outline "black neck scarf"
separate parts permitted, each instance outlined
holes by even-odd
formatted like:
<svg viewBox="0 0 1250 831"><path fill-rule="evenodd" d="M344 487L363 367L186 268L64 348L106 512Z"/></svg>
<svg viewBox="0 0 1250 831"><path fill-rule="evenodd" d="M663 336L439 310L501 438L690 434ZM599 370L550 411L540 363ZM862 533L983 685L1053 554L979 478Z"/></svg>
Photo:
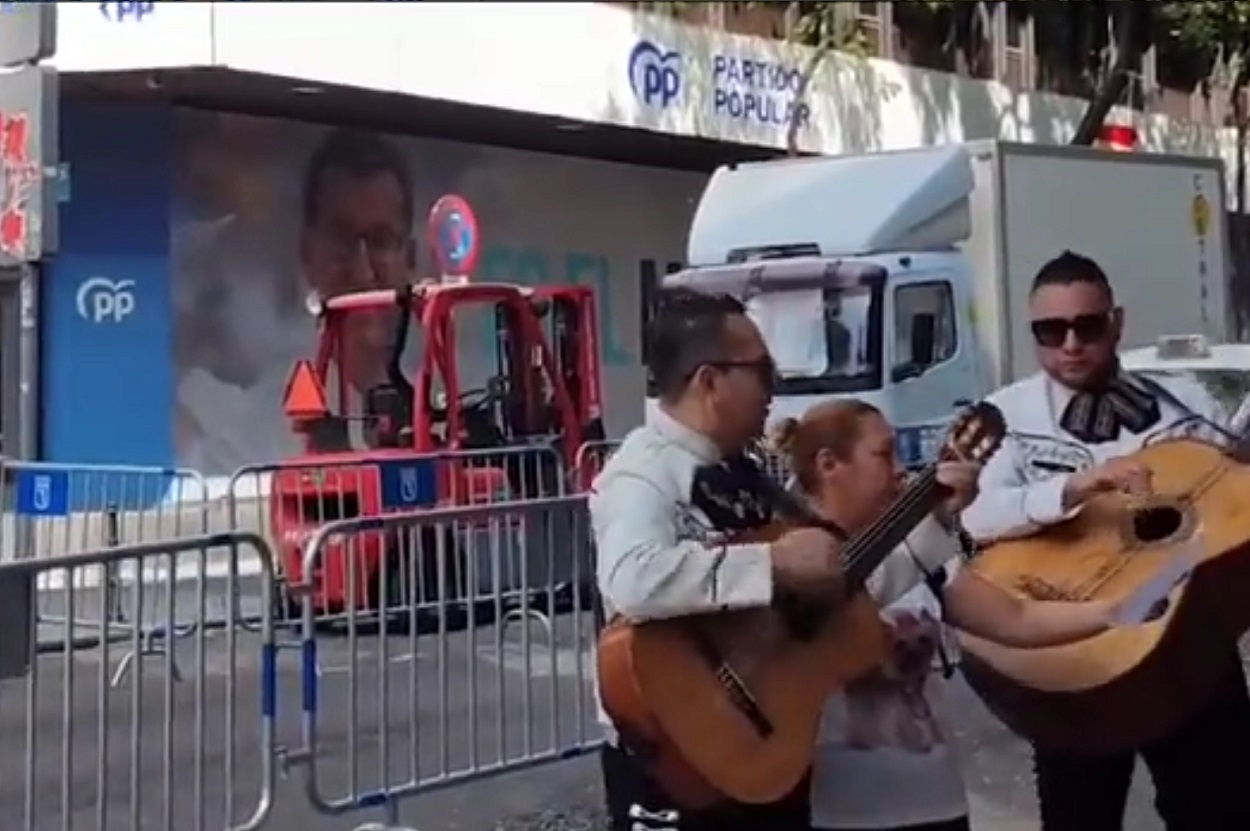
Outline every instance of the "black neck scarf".
<svg viewBox="0 0 1250 831"><path fill-rule="evenodd" d="M1118 373L1097 390L1076 392L1065 408L1060 419L1060 427L1083 443L1089 445L1102 444L1118 440L1123 429L1137 435L1158 424L1162 416L1157 396L1143 384L1124 373Z"/></svg>

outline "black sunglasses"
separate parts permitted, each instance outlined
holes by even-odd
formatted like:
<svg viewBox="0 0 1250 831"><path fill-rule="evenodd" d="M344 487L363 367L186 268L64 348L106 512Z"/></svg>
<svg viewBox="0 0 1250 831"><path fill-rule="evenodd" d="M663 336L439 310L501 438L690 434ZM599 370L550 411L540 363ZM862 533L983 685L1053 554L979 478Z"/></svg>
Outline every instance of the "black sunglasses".
<svg viewBox="0 0 1250 831"><path fill-rule="evenodd" d="M776 364L771 357L767 356L752 360L707 361L703 365L725 372L737 369L741 369L754 374L759 382L770 390L774 387L778 376Z"/></svg>
<svg viewBox="0 0 1250 831"><path fill-rule="evenodd" d="M1031 321L1030 326L1034 339L1038 345L1048 348L1060 348L1065 342L1070 331L1079 343L1085 345L1096 343L1104 339L1111 328L1111 312L1079 315L1073 318L1044 318Z"/></svg>

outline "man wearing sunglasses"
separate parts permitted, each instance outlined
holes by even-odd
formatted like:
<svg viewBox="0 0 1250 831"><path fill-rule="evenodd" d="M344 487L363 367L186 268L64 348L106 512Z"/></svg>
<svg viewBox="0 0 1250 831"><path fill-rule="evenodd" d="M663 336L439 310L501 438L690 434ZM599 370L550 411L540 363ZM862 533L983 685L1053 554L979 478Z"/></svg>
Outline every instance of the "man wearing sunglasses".
<svg viewBox="0 0 1250 831"><path fill-rule="evenodd" d="M1092 495L1109 492L1150 495L1151 472L1125 456L1138 450L1149 440L1198 415L1218 422L1223 417L1213 399L1197 383L1179 378L1144 380L1121 371L1116 354L1124 319L1106 275L1093 260L1067 251L1042 267L1032 285L1029 309L1040 372L1000 390L989 399L1001 408L1013 436L982 470L979 499L962 516L967 532L982 542L1023 536L1074 516ZM1242 792L1250 778L1250 703L1236 645L1230 643L1227 691L1212 707L1168 738L1134 752L1108 757L1086 757L1034 749L1043 831L1121 831L1136 759L1140 754L1150 772L1156 791L1155 806L1169 831L1233 831L1250 828L1250 801Z"/></svg>
<svg viewBox="0 0 1250 831"><path fill-rule="evenodd" d="M762 435L772 396L775 367L759 331L736 299L679 289L665 290L648 332L648 364L660 397L643 426L631 432L594 482L588 504L597 548L597 582L606 617L642 620L769 605L777 587L822 597L835 590L839 574L836 544L828 533L812 529L794 530L772 544L732 544L733 532L763 525L769 518L764 495L751 491L755 481L740 462L746 445ZM601 762L612 831L763 831L807 831L809 818L806 783L780 802L768 805L725 805L709 811L689 811L678 808L645 770L645 748L634 745L605 715L600 716L608 739Z"/></svg>

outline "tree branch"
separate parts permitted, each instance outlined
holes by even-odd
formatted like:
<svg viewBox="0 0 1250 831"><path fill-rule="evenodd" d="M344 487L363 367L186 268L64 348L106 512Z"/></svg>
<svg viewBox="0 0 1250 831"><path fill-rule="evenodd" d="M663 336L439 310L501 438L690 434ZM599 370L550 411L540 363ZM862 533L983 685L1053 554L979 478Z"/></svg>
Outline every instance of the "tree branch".
<svg viewBox="0 0 1250 831"><path fill-rule="evenodd" d="M1142 54L1142 43L1140 35L1149 7L1140 0L1121 0L1115 5L1119 9L1115 23L1115 52L1113 61L1101 81L1094 97L1087 106L1070 142L1073 145L1090 146L1095 142L1111 110L1122 97L1132 81L1132 67L1138 64Z"/></svg>

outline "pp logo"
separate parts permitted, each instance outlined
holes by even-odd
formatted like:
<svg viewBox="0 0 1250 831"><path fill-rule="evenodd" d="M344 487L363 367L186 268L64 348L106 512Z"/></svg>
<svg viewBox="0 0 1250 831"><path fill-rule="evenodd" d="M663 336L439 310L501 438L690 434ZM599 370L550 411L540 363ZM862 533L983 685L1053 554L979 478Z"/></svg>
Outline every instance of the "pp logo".
<svg viewBox="0 0 1250 831"><path fill-rule="evenodd" d="M666 107L675 101L681 90L681 55L675 51L666 51L649 41L640 41L631 52L629 60L630 83L635 96L646 105Z"/></svg>
<svg viewBox="0 0 1250 831"><path fill-rule="evenodd" d="M102 277L93 277L84 281L79 287L76 294L76 309L80 317L93 323L119 323L135 311L134 280L113 280Z"/></svg>

